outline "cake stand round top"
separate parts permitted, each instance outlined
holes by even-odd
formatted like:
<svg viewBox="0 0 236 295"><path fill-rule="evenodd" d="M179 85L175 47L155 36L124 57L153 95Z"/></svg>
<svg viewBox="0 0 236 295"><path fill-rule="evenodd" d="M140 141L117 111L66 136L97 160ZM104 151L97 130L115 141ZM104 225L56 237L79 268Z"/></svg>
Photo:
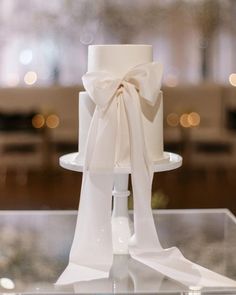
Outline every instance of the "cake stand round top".
<svg viewBox="0 0 236 295"><path fill-rule="evenodd" d="M168 152L164 152L164 157L158 161L154 162L154 171L157 172L167 171L176 169L182 166L182 157L179 155L174 153ZM74 160L78 157L78 152L76 153L72 153L64 155L60 157L59 162L60 166L66 169L73 171L79 172L83 172L83 162L77 161ZM131 173L131 167L129 166L115 166L114 169L114 173L119 174L124 174Z"/></svg>

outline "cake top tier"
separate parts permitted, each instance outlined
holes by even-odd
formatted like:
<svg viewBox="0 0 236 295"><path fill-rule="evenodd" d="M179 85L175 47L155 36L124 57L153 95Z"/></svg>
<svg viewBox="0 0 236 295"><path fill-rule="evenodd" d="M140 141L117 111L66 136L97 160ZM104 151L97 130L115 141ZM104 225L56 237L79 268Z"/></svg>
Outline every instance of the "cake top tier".
<svg viewBox="0 0 236 295"><path fill-rule="evenodd" d="M112 73L118 77L122 77L126 74L128 70L140 64L151 62L153 58L152 55L152 45L90 45L88 51L88 72L99 71L107 71Z"/></svg>

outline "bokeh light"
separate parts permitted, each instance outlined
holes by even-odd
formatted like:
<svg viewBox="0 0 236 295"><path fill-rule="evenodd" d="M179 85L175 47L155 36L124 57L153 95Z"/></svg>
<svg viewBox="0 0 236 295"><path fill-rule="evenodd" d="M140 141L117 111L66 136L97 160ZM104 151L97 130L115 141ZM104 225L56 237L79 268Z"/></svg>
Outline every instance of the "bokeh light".
<svg viewBox="0 0 236 295"><path fill-rule="evenodd" d="M180 125L185 128L187 128L191 127L191 125L189 121L189 114L185 113L181 115L180 120Z"/></svg>
<svg viewBox="0 0 236 295"><path fill-rule="evenodd" d="M30 71L26 73L24 77L24 81L27 85L31 85L35 84L37 80L37 76L36 72L32 71Z"/></svg>
<svg viewBox="0 0 236 295"><path fill-rule="evenodd" d="M200 115L200 114L196 112L193 112L189 113L183 113L180 117L180 125L185 128L194 127L200 126L199 125L201 120Z"/></svg>
<svg viewBox="0 0 236 295"><path fill-rule="evenodd" d="M236 87L236 73L232 73L231 75L230 73L229 80L229 81L231 85Z"/></svg>
<svg viewBox="0 0 236 295"><path fill-rule="evenodd" d="M80 41L82 44L87 45L91 44L93 42L94 38L93 34L92 34L88 32L83 32L80 36Z"/></svg>
<svg viewBox="0 0 236 295"><path fill-rule="evenodd" d="M168 113L167 120L167 124L172 127L174 127L178 126L179 122L179 116L175 113L170 113L169 115Z"/></svg>
<svg viewBox="0 0 236 295"><path fill-rule="evenodd" d="M190 125L195 127L199 125L200 123L200 115L196 112L191 112L188 116L188 120L190 124Z"/></svg>
<svg viewBox="0 0 236 295"><path fill-rule="evenodd" d="M58 127L60 122L59 117L57 115L53 114L52 114L48 116L46 120L46 123L47 127L53 129Z"/></svg>
<svg viewBox="0 0 236 295"><path fill-rule="evenodd" d="M32 124L34 128L38 129L43 127L45 123L45 119L43 115L41 114L36 114L32 119Z"/></svg>
<svg viewBox="0 0 236 295"><path fill-rule="evenodd" d="M15 288L15 284L14 283L11 279L7 278L1 278L0 281L0 286L4 288L5 289L6 289L10 290Z"/></svg>

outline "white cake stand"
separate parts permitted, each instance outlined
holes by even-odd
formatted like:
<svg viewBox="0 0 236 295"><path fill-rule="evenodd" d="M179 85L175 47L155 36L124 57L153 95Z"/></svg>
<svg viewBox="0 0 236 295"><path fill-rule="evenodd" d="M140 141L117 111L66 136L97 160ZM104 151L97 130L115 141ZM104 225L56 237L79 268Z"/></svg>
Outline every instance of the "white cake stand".
<svg viewBox="0 0 236 295"><path fill-rule="evenodd" d="M114 198L113 201L113 209L111 222L112 224L113 254L128 254L128 245L132 232L132 225L129 219L128 210L128 198L130 194L128 190L128 185L129 175L131 172L130 166L125 166L121 167L114 167L114 188L112 194ZM168 152L164 152L164 156L161 160L154 163L154 172L160 172L173 170L179 168L182 164L182 157L177 154ZM79 172L83 172L83 163L81 162L75 161L76 157L78 160L78 153L71 153L60 157L59 162L61 167L73 171Z"/></svg>

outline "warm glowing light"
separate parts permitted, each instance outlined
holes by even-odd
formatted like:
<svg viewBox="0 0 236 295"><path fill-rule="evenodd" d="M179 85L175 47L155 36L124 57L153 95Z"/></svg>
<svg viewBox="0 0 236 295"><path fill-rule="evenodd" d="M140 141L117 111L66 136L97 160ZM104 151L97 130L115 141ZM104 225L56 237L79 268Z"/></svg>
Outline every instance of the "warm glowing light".
<svg viewBox="0 0 236 295"><path fill-rule="evenodd" d="M26 49L24 50L20 53L20 55L19 60L21 64L22 64L26 65L31 63L33 56L32 50L30 49Z"/></svg>
<svg viewBox="0 0 236 295"><path fill-rule="evenodd" d="M7 278L1 278L0 281L1 288L2 287L5 289L10 289L8 290L13 289L15 288L15 284L14 283L11 279Z"/></svg>
<svg viewBox="0 0 236 295"><path fill-rule="evenodd" d="M230 73L229 80L229 81L231 85L236 87L236 73L232 73L231 75Z"/></svg>
<svg viewBox="0 0 236 295"><path fill-rule="evenodd" d="M189 121L189 114L185 113L181 115L180 120L180 125L185 128L187 128L191 127L191 125Z"/></svg>
<svg viewBox="0 0 236 295"><path fill-rule="evenodd" d="M32 123L33 127L38 129L43 127L45 123L45 119L43 115L41 114L36 114L32 119Z"/></svg>
<svg viewBox="0 0 236 295"><path fill-rule="evenodd" d="M167 124L172 127L174 127L178 126L179 122L179 116L175 113L170 113L169 115L168 113L167 120Z"/></svg>
<svg viewBox="0 0 236 295"><path fill-rule="evenodd" d="M200 119L201 121L200 115L196 112L192 112L190 113L185 113L181 115L180 120L180 125L185 128L194 127L198 126L200 123Z"/></svg>
<svg viewBox="0 0 236 295"><path fill-rule="evenodd" d="M188 116L188 120L191 126L195 126L194 127L199 125L200 123L200 116L199 114L195 112L191 112Z"/></svg>
<svg viewBox="0 0 236 295"><path fill-rule="evenodd" d="M167 76L165 80L165 84L169 87L176 87L178 84L178 78L174 75L171 74L167 75Z"/></svg>
<svg viewBox="0 0 236 295"><path fill-rule="evenodd" d="M37 76L36 72L32 71L30 71L26 73L24 77L24 82L28 85L33 85L37 80Z"/></svg>
<svg viewBox="0 0 236 295"><path fill-rule="evenodd" d="M46 120L46 123L47 127L53 129L58 127L60 122L59 117L57 115L53 114L52 114L48 116Z"/></svg>

